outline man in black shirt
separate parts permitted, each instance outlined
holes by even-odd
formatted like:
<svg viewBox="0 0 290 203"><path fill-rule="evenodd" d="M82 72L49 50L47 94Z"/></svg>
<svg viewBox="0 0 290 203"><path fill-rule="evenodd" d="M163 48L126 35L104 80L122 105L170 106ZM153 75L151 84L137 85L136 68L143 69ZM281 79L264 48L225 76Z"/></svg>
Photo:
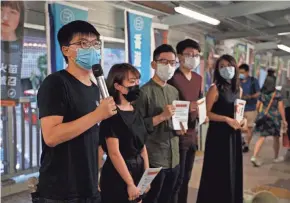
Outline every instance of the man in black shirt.
<svg viewBox="0 0 290 203"><path fill-rule="evenodd" d="M112 98L103 99L99 104L99 89L90 79L91 69L91 65L99 63L100 59L98 53L101 47L100 36L96 29L90 24L84 21L74 21L63 26L58 33L58 40L64 57L68 65L66 69L59 71L48 76L44 81L40 88L37 96L39 111L39 116L41 120L42 138L43 152L42 150L38 190L41 203L46 202L69 202L73 203L84 202L96 203L100 201L98 191L98 144L99 140L98 129L98 123L110 117L116 113L116 106Z"/></svg>

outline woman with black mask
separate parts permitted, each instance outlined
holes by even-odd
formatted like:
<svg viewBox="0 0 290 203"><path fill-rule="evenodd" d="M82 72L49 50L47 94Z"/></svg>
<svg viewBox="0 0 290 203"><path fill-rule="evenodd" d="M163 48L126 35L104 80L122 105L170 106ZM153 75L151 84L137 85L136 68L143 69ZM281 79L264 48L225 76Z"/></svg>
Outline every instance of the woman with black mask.
<svg viewBox="0 0 290 203"><path fill-rule="evenodd" d="M197 203L211 203L215 202L226 203L243 203L243 175L242 152L242 142L240 129L244 126L245 119L240 123L234 119L235 100L240 98L242 94L239 84L239 74L235 59L229 55L223 55L217 60L214 72L214 83L210 88L207 94L206 103L208 117L210 121L206 139L206 143L203 168L198 195Z"/></svg>
<svg viewBox="0 0 290 203"><path fill-rule="evenodd" d="M101 194L103 203L114 203L139 202L143 199L140 195L140 191L137 186L144 172L149 166L149 164L146 146L144 145L146 137L148 133L143 119L137 110L135 110L131 103L135 101L138 97L140 92L138 84L139 82L140 74L136 68L129 64L123 64L117 64L112 67L108 75L107 82L108 89L110 94L114 99L117 105L117 109L118 113L114 116L104 121L100 125L100 136L103 149L108 155L107 159L104 164L101 174L100 182Z"/></svg>
<svg viewBox="0 0 290 203"><path fill-rule="evenodd" d="M287 125L282 95L280 91L276 90L276 78L274 75L274 71L269 70L263 86L261 90L261 95L257 104L257 109L259 113L256 120L256 124L254 132L260 136L255 145L254 153L251 159L252 164L256 167L258 167L262 164L257 158L257 157L266 138L266 137L273 136L274 159L273 162L275 163L283 161L284 159L283 157L279 157L279 153L280 143L279 141L281 125L281 120L286 127Z"/></svg>

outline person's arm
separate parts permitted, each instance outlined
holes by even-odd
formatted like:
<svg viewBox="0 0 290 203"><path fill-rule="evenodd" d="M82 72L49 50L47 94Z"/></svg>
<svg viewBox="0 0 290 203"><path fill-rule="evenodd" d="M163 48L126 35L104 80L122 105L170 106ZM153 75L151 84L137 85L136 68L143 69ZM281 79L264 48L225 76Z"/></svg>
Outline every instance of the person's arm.
<svg viewBox="0 0 290 203"><path fill-rule="evenodd" d="M149 168L149 162L147 150L146 146L145 144L141 152L141 155L144 161L144 168L145 170Z"/></svg>
<svg viewBox="0 0 290 203"><path fill-rule="evenodd" d="M101 145L100 147L99 145L98 150L98 163L99 169L102 168L103 162L103 158L104 152Z"/></svg>
<svg viewBox="0 0 290 203"><path fill-rule="evenodd" d="M206 97L206 103L207 113L209 120L214 121L222 122L226 122L227 117L225 116L220 115L216 114L211 111L214 103L217 101L218 97L218 91L216 85L214 85L210 87Z"/></svg>
<svg viewBox="0 0 290 203"><path fill-rule="evenodd" d="M112 98L106 99L101 102L100 106L90 113L80 118L70 122L63 123L63 119L68 107L67 107L69 102L66 97L67 93L65 86L62 80L54 75L47 78L47 80L43 82L42 86L39 91L37 96L41 126L44 142L50 147L54 147L62 143L70 140L78 136L93 126L97 123L113 115L112 109L116 109L115 104Z"/></svg>
<svg viewBox="0 0 290 203"><path fill-rule="evenodd" d="M282 100L278 102L278 108L279 112L281 115L283 122L286 122L285 109L283 101Z"/></svg>
<svg viewBox="0 0 290 203"><path fill-rule="evenodd" d="M134 185L134 181L123 158L119 150L119 138L109 137L106 140L106 142L108 150L108 154L115 168L122 178L127 185Z"/></svg>
<svg viewBox="0 0 290 203"><path fill-rule="evenodd" d="M146 92L142 91L141 91L140 95L137 101L136 101L134 105L136 109L138 109L144 119L147 131L150 133L154 131L154 127L167 120L166 114L162 113L153 117L148 116L148 110L149 106L148 101L149 100L147 95Z"/></svg>

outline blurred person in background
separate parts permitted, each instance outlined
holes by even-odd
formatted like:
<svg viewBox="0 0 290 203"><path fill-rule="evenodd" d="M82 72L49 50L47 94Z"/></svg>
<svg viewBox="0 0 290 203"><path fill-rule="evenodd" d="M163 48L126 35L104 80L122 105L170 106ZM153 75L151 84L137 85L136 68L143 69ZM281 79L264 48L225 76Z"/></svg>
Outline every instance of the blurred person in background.
<svg viewBox="0 0 290 203"><path fill-rule="evenodd" d="M246 139L244 139L244 143L243 152L248 152L249 150L249 146L252 139L253 133L253 129L255 121L257 116L256 105L260 94L260 90L259 83L257 79L249 75L249 67L247 64L243 64L239 66L239 75L241 83L240 83L243 90L243 92L242 99L246 101L244 116L247 120L248 129L246 131Z"/></svg>
<svg viewBox="0 0 290 203"><path fill-rule="evenodd" d="M138 110L132 106L132 102L139 98L140 91L138 81L140 77L139 71L130 64L115 64L110 70L107 79L107 84L110 95L112 95L118 108L118 113L114 116L104 121L100 125L100 136L103 149L108 155L103 167L100 180L100 184L102 200L103 203L115 203L120 202L124 203L128 202L139 202L143 199L140 196L140 191L137 186L144 172L149 166L148 156L145 144L145 141L148 133L146 127L145 122Z"/></svg>
<svg viewBox="0 0 290 203"><path fill-rule="evenodd" d="M207 94L206 100L207 114L210 121L207 133L204 160L197 200L197 203L212 203L216 202L225 203L243 203L243 164L242 149L241 128L246 128L245 119L240 123L234 119L235 107L235 103L236 99L240 99L242 95L242 90L239 83L239 71L237 67L235 59L229 55L223 55L217 60L214 75L214 83L210 88Z"/></svg>
<svg viewBox="0 0 290 203"><path fill-rule="evenodd" d="M180 163L180 170L178 180L174 192L173 191L171 202L174 203L186 203L188 195L188 185L190 180L194 162L195 157L195 153L197 149L197 133L196 129L198 112L197 111L197 100L202 97L201 87L202 83L202 77L195 72L197 68L200 64L200 45L195 41L190 39L186 39L178 43L176 48L180 64L180 66L175 72L172 78L167 82L176 88L179 92L179 99L185 101L191 101L190 108L188 124L189 128L184 136L180 136L179 141Z"/></svg>
<svg viewBox="0 0 290 203"><path fill-rule="evenodd" d="M262 162L257 159L259 153L266 138L270 136L273 137L273 141L274 157L273 162L277 163L283 161L284 159L283 157L279 157L280 142L279 141L281 126L281 119L283 124L287 125L285 114L284 103L283 105L282 95L280 91L276 90L276 78L271 71L269 71L263 86L261 90L261 95L258 101L257 106L258 114L254 131L260 136L255 145L253 157L252 155L251 160L253 166L257 167L261 166Z"/></svg>

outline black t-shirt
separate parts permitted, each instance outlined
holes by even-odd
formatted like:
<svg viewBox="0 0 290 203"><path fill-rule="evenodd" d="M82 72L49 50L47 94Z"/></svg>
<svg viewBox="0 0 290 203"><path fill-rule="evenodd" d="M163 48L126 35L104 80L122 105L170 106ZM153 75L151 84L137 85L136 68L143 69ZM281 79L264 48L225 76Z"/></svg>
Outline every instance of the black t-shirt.
<svg viewBox="0 0 290 203"><path fill-rule="evenodd" d="M107 154L108 152L106 144L105 139L111 137L118 138L119 142L119 148L120 152L125 160L133 158L140 154L144 146L145 140L148 134L142 118L138 111L123 111L118 108L118 113L112 117L108 119L101 122L100 127L100 137L102 144L103 149Z"/></svg>
<svg viewBox="0 0 290 203"><path fill-rule="evenodd" d="M94 197L99 194L97 189L98 183L98 144L99 140L98 133L98 124L97 124L82 134L71 140L58 145L54 147L47 146L42 138L42 145L43 149L41 157L41 164L38 189L41 197L52 199L60 200L76 198L81 198ZM39 112L39 118L50 116L63 116L63 123L73 121L95 110L99 102L99 88L94 83L90 86L86 86L65 70L61 70L48 76L44 81L39 90L37 95Z"/></svg>

